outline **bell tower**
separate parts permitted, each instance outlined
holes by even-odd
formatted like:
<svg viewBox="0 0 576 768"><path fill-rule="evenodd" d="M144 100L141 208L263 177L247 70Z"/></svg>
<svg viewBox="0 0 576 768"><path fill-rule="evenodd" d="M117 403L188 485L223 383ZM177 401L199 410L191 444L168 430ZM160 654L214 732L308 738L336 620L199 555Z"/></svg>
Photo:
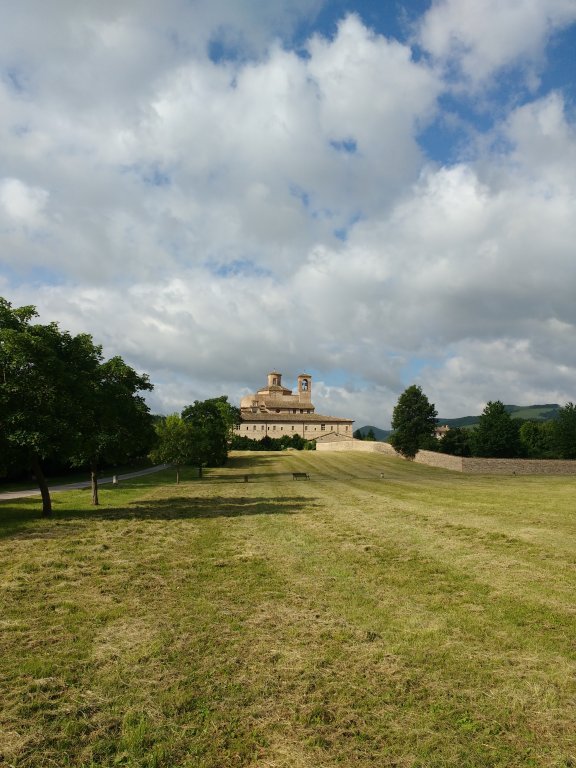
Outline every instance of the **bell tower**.
<svg viewBox="0 0 576 768"><path fill-rule="evenodd" d="M276 371L273 371L268 374L268 387L277 386L281 386L281 380L282 374Z"/></svg>
<svg viewBox="0 0 576 768"><path fill-rule="evenodd" d="M310 375L306 374L300 374L298 377L298 395L300 402L304 402L309 403L311 402L312 380Z"/></svg>

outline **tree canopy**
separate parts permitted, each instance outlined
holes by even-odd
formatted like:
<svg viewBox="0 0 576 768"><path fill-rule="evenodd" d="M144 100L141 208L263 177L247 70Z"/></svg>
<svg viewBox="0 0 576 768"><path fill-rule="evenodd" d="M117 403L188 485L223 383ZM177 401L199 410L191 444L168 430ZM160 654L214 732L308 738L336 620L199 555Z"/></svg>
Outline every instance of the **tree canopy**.
<svg viewBox="0 0 576 768"><path fill-rule="evenodd" d="M42 324L32 322L38 316L33 306L15 308L5 299L0 297L0 465L28 467L34 474L41 490L44 516L51 514L51 500L41 463L50 457L75 462L96 462L105 456L125 456L147 432L148 409L137 391L152 388L147 377L138 375L118 357L103 363L101 347L94 344L91 335L84 334L73 335L60 329L56 323Z"/></svg>
<svg viewBox="0 0 576 768"><path fill-rule="evenodd" d="M192 462L198 466L201 472L202 465L215 466L221 466L226 462L234 425L240 421L240 414L239 409L229 404L226 395L201 401L196 401L182 410L182 419L191 429L191 441L190 458Z"/></svg>
<svg viewBox="0 0 576 768"><path fill-rule="evenodd" d="M79 402L77 446L71 457L73 465L90 465L92 486L92 503L98 505L98 494L97 473L102 462L116 463L147 454L155 439L155 434L149 409L140 393L154 388L146 374L139 374L124 362L121 357L117 356L101 363L83 390L83 397Z"/></svg>
<svg viewBox="0 0 576 768"><path fill-rule="evenodd" d="M155 428L157 439L156 445L149 456L155 462L171 464L176 468L176 482L179 483L179 472L182 465L191 464L193 459L192 436L191 425L187 422L176 412L161 419L156 423Z"/></svg>
<svg viewBox="0 0 576 768"><path fill-rule="evenodd" d="M477 427L473 429L470 436L473 456L481 457L508 458L514 458L522 455L522 448L520 440L520 422L513 420L501 401L489 401L479 419Z"/></svg>
<svg viewBox="0 0 576 768"><path fill-rule="evenodd" d="M429 447L434 439L434 434L436 427L437 412L434 405L430 403L420 386L411 385L400 396L393 412L392 421L393 434L390 439L394 448L406 458L413 459L420 448Z"/></svg>
<svg viewBox="0 0 576 768"><path fill-rule="evenodd" d="M555 450L558 456L563 459L576 459L576 405L570 401L564 407L560 408L556 419L553 423L552 442Z"/></svg>

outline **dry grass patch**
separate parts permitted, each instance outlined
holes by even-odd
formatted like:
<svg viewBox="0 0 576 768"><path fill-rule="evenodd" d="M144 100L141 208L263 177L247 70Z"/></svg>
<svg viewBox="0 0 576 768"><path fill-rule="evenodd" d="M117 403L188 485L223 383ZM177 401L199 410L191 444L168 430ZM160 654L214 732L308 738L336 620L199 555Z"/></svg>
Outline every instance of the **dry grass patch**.
<svg viewBox="0 0 576 768"><path fill-rule="evenodd" d="M573 478L470 478L378 456L292 453L234 456L228 467L200 481L189 478L176 487L171 473L128 482L120 489L103 491L100 510L89 509L85 493L73 492L56 496L54 521L38 520L33 500L0 506L1 691L0 764L19 768L119 766L170 768L391 766L410 768L536 766L563 768L576 764L575 647ZM291 471L308 471L311 482L292 482Z"/></svg>

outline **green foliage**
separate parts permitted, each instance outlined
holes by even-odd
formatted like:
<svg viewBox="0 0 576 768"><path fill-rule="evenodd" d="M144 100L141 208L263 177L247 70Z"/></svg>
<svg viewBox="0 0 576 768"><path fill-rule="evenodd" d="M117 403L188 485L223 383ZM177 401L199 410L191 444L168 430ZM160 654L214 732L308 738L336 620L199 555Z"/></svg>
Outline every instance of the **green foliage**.
<svg viewBox="0 0 576 768"><path fill-rule="evenodd" d="M291 436L285 435L280 438L273 438L267 435L261 440L257 440L242 436L235 435L232 440L231 447L234 450L261 451L281 451L289 448L297 450L302 450L306 449L307 443L300 435L296 434Z"/></svg>
<svg viewBox="0 0 576 768"><path fill-rule="evenodd" d="M556 420L553 424L552 443L559 458L566 459L576 459L576 405L570 402L560 409Z"/></svg>
<svg viewBox="0 0 576 768"><path fill-rule="evenodd" d="M193 454L192 441L192 430L190 424L183 420L179 414L175 413L169 415L155 424L156 444L150 455L151 460L156 463L173 464L176 468L176 481L179 482L179 470L181 466L192 463Z"/></svg>
<svg viewBox="0 0 576 768"><path fill-rule="evenodd" d="M454 428L446 432L438 442L438 447L440 452L452 455L461 456L471 456L470 441L470 431L463 428Z"/></svg>
<svg viewBox="0 0 576 768"><path fill-rule="evenodd" d="M375 442L376 438L374 432L372 428L370 428L367 433L365 439L367 441Z"/></svg>
<svg viewBox="0 0 576 768"><path fill-rule="evenodd" d="M471 433L471 447L473 456L491 458L514 458L522 455L522 447L520 439L520 423L512 418L501 401L489 401L479 419L478 425Z"/></svg>
<svg viewBox="0 0 576 768"><path fill-rule="evenodd" d="M92 480L93 503L98 505L97 472L102 463L122 463L146 455L155 440L153 421L143 397L138 393L153 388L147 375L138 373L124 362L121 357L117 356L100 364L89 380L79 401L77 445L71 457L73 465L89 464L91 470Z"/></svg>
<svg viewBox="0 0 576 768"><path fill-rule="evenodd" d="M525 421L520 426L519 435L524 455L530 458L556 458L554 447L554 422L548 421L539 422L531 421Z"/></svg>
<svg viewBox="0 0 576 768"><path fill-rule="evenodd" d="M389 440L394 448L406 458L413 459L420 448L429 448L433 446L437 412L434 405L430 403L420 387L416 385L412 385L405 390L399 398L398 402L393 411L392 426L394 433Z"/></svg>
<svg viewBox="0 0 576 768"><path fill-rule="evenodd" d="M191 432L190 459L198 466L222 466L226 461L233 426L239 421L238 410L229 404L226 395L202 401L195 401L193 405L187 406L182 412L182 418L190 428Z"/></svg>
<svg viewBox="0 0 576 768"><path fill-rule="evenodd" d="M45 459L67 460L77 464L91 463L94 477L97 464L103 458L113 461L129 459L140 452L146 453L152 432L147 406L137 391L153 388L147 377L138 375L118 357L103 363L101 350L87 333L73 336L55 323L44 325L31 322L37 314L33 307L14 308L4 299L0 297L0 412L2 416L0 435L0 464L6 466L27 467L33 470L42 492L44 514L51 514L51 503L41 464Z"/></svg>
<svg viewBox="0 0 576 768"><path fill-rule="evenodd" d="M361 429L356 429L353 434L353 438L359 440L364 440L364 438L363 433Z"/></svg>

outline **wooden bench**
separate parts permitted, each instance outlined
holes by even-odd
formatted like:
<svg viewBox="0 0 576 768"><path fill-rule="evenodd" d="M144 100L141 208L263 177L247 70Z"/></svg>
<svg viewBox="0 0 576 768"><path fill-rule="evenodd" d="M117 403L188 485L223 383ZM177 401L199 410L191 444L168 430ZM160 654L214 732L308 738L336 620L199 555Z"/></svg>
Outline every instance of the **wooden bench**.
<svg viewBox="0 0 576 768"><path fill-rule="evenodd" d="M309 473L303 472L292 472L293 480L309 480L310 478L308 474Z"/></svg>

